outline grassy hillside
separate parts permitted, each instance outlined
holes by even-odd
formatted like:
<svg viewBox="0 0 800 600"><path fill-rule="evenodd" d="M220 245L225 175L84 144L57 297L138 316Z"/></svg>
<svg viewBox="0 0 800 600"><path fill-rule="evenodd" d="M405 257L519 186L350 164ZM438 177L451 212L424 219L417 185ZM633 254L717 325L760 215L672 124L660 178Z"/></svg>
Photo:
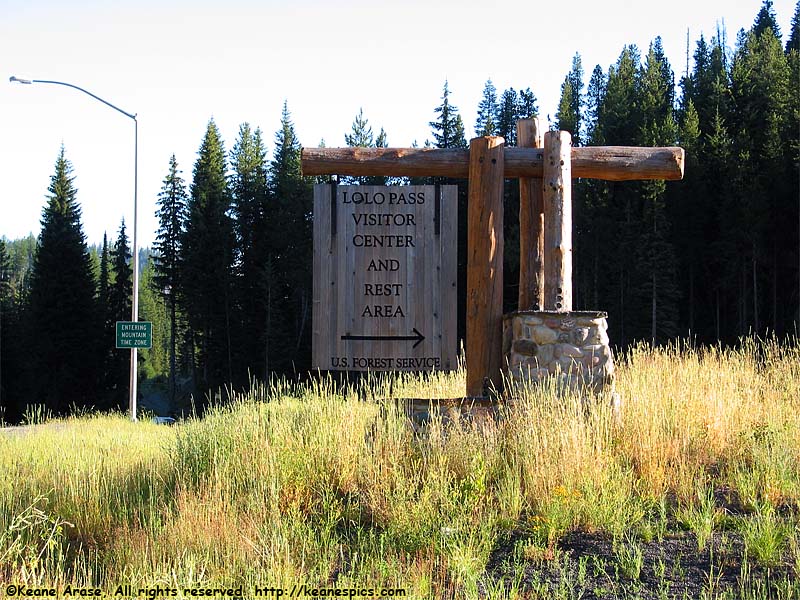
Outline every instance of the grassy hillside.
<svg viewBox="0 0 800 600"><path fill-rule="evenodd" d="M123 416L89 417L39 425L29 435L0 435L0 583L47 587L96 586L111 598L125 584L138 588L173 587L242 587L244 597L256 597L256 586L291 591L294 586L389 593L401 587L410 598L615 598L620 597L799 598L800 582L800 347L749 341L741 350L639 349L619 359L617 388L625 404L619 421L605 399L558 398L553 390L518 390L515 407L502 410L499 420L434 421L416 434L393 404L362 400L390 396L388 381L372 381L366 389L337 393L329 381L307 386L260 387L230 405L172 427L127 422ZM452 397L464 394L463 373L425 377L405 376L392 382L392 396Z"/></svg>

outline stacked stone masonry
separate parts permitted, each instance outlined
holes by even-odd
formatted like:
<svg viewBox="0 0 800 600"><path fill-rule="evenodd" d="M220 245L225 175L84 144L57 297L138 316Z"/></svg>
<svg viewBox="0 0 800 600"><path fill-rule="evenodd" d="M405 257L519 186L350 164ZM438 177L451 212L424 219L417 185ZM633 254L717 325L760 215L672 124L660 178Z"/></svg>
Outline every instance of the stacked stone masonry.
<svg viewBox="0 0 800 600"><path fill-rule="evenodd" d="M519 384L539 383L551 378L557 378L557 383L573 389L588 385L594 392L613 391L614 375L614 363L607 333L607 313L584 311L561 312L539 311L521 311L505 315L503 321L503 353L509 377Z"/></svg>

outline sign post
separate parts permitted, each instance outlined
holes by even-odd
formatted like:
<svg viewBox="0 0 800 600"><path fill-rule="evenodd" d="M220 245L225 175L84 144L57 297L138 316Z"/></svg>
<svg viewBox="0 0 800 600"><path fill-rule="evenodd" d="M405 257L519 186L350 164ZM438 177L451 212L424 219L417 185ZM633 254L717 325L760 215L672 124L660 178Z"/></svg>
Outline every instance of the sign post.
<svg viewBox="0 0 800 600"><path fill-rule="evenodd" d="M456 209L457 191L456 186L355 186L318 183L314 196L314 233L313 366L318 369L357 371L452 370L457 367L456 295L457 261Z"/></svg>

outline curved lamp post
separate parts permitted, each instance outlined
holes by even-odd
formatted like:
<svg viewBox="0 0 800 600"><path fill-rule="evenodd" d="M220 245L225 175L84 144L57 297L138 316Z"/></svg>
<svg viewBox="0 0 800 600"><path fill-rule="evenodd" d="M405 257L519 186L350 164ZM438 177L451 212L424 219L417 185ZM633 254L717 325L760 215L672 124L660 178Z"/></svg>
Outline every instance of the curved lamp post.
<svg viewBox="0 0 800 600"><path fill-rule="evenodd" d="M132 289L132 322L138 322L138 256L137 233L137 207L138 185L138 126L137 115L129 113L92 93L78 86L68 83L56 81L19 78L15 76L11 76L8 81L23 84L54 84L72 88L82 92L126 116L134 121L135 129L134 172L134 211L133 222L132 267L133 274ZM137 348L131 348L130 378L130 390L129 403L130 417L132 421L137 421Z"/></svg>

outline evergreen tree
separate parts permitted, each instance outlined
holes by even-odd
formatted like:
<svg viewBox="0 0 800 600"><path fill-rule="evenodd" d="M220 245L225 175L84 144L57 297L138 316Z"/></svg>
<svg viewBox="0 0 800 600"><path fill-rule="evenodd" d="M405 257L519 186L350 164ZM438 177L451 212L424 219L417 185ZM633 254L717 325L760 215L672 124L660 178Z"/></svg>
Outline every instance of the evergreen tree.
<svg viewBox="0 0 800 600"><path fill-rule="evenodd" d="M7 371L6 365L8 361L6 357L8 350L3 344L4 340L3 335L8 335L11 307L11 264L4 239L0 238L0 422L4 422L11 411L3 374Z"/></svg>
<svg viewBox="0 0 800 600"><path fill-rule="evenodd" d="M151 284L166 304L169 314L169 392L170 402L174 405L176 397L177 361L177 349L179 322L178 307L178 296L181 283L181 264L182 242L186 216L188 197L184 181L180 175L176 158L173 153L169 162L169 171L163 182L162 189L158 196L156 213L159 223L155 238Z"/></svg>
<svg viewBox="0 0 800 600"><path fill-rule="evenodd" d="M363 109L360 108L352 124L350 134L345 134L345 141L348 147L362 147L366 148L387 147L387 137L385 132L382 127L377 140L375 138L372 128L369 124L368 120L363 116ZM387 185L387 178L380 176L364 176L362 177L348 177L344 178L344 183L355 183L363 185Z"/></svg>
<svg viewBox="0 0 800 600"><path fill-rule="evenodd" d="M611 248L606 260L605 277L600 274L595 278L598 271L593 265L593 295L597 296L601 306L607 306L610 314L609 335L625 346L634 339L637 329L633 320L644 308L632 306L632 291L637 287L634 279L637 248L636 241L642 226L639 220L641 201L636 185L599 182L590 186L594 193L593 202L603 217L592 226L598 228L596 241L597 249ZM610 66L599 109L597 128L602 134L603 143L610 145L638 145L641 119L639 108L639 75L640 61L638 49L634 46L625 46L615 65Z"/></svg>
<svg viewBox="0 0 800 600"><path fill-rule="evenodd" d="M20 421L26 403L30 401L31 387L34 375L31 370L32 362L29 358L32 346L26 327L26 307L29 300L30 276L36 252L36 239L30 234L27 238L12 240L0 239L0 288L0 419L13 423Z"/></svg>
<svg viewBox="0 0 800 600"><path fill-rule="evenodd" d="M352 124L350 134L345 134L345 143L350 147L374 147L374 135L372 129L367 120L363 115L363 108L360 108Z"/></svg>
<svg viewBox="0 0 800 600"><path fill-rule="evenodd" d="M582 127L581 118L583 102L583 70L580 55L576 53L572 60L572 66L562 85L560 102L556 116L558 129L571 132L573 146L582 145Z"/></svg>
<svg viewBox="0 0 800 600"><path fill-rule="evenodd" d="M388 148L388 137L386 133L382 127L375 141L375 148Z"/></svg>
<svg viewBox="0 0 800 600"><path fill-rule="evenodd" d="M270 169L270 193L272 206L268 214L268 222L275 233L264 271L262 295L268 315L267 338L269 346L267 373L278 368L285 371L291 368L305 368L310 362L310 330L312 287L310 267L313 255L312 239L313 235L312 221L313 195L310 179L301 176L301 147L296 135L288 108L285 104L281 117L281 126L275 136L275 150Z"/></svg>
<svg viewBox="0 0 800 600"><path fill-rule="evenodd" d="M739 41L731 67L731 98L737 109L736 129L734 137L741 161L736 188L738 199L745 210L743 226L748 232L748 247L745 254L749 259L750 299L747 320L754 330L760 332L767 326L776 327L779 319L777 299L789 278L780 276L787 256L780 249L794 246L795 233L786 226L786 219L777 216L791 214L796 209L791 187L789 152L786 139L788 117L790 72L788 63L775 29L770 25L771 3L765 2L752 30L739 36Z"/></svg>
<svg viewBox="0 0 800 600"><path fill-rule="evenodd" d="M260 129L253 130L245 123L240 126L238 139L231 152L233 209L235 229L239 256L236 267L238 304L241 309L240 331L248 334L238 336L237 349L243 358L238 362L252 374L263 379L265 314L262 294L264 265L267 259L270 233L267 228L266 213L268 202L268 180L266 153Z"/></svg>
<svg viewBox="0 0 800 600"><path fill-rule="evenodd" d="M447 80L446 79L443 88L442 103L433 110L439 116L435 121L429 122L432 132L435 147L440 148L467 148L467 143L465 138L463 122L455 105L451 104L449 99L450 93Z"/></svg>
<svg viewBox="0 0 800 600"><path fill-rule="evenodd" d="M140 290L138 307L141 320L152 322L152 347L148 349L142 349L138 352L140 378L148 382L157 390L163 381L166 385L168 405L152 406L161 415L175 411L179 408L176 401L177 394L173 395L170 374L171 340L171 321L168 306L153 280L155 273L152 254L145 250L146 258L140 277Z"/></svg>
<svg viewBox="0 0 800 600"><path fill-rule="evenodd" d="M64 414L73 406L80 407L94 405L98 372L92 349L97 341L98 324L95 318L94 283L88 250L81 224L81 210L78 204L72 169L62 146L55 165L55 172L51 178L48 200L43 210L38 248L31 276L29 319L31 329L30 352L35 377L29 401L44 404L53 414Z"/></svg>
<svg viewBox="0 0 800 600"><path fill-rule="evenodd" d="M98 345L98 362L99 380L98 385L99 405L103 408L109 408L109 401L111 382L110 375L115 354L119 352L115 347L115 324L112 317L113 313L111 305L111 272L110 253L107 236L104 232L100 258L97 294L97 316L101 329L101 333Z"/></svg>
<svg viewBox="0 0 800 600"><path fill-rule="evenodd" d="M654 344L665 341L678 334L678 303L679 297L676 279L677 271L675 250L673 245L671 228L666 209L666 185L664 181L649 181L641 184L643 201L640 232L638 244L645 251L636 264L638 279L636 293L641 304L650 307L648 318L642 319L642 326L636 337L648 339ZM646 61L641 71L639 84L642 127L640 134L640 144L647 146L665 146L675 144L678 138L673 111L674 77L670 66L663 52L660 37L656 39L650 46Z"/></svg>
<svg viewBox="0 0 800 600"><path fill-rule="evenodd" d="M496 135L498 124L498 106L496 89L490 78L485 84L481 100L478 106L477 117L475 127L476 136L491 136Z"/></svg>
<svg viewBox="0 0 800 600"><path fill-rule="evenodd" d="M586 130L585 137L589 145L602 145L603 134L599 126L600 111L603 104L606 87L606 78L600 65L596 65L593 70L587 89L586 100Z"/></svg>
<svg viewBox="0 0 800 600"><path fill-rule="evenodd" d="M126 232L124 219L121 223L117 238L111 251L111 267L113 274L113 280L108 291L108 322L103 334L103 339L113 339L116 321L130 321L132 314L132 256ZM117 410L122 410L126 404L130 379L130 352L113 348L106 376L106 389L108 394L105 407Z"/></svg>
<svg viewBox="0 0 800 600"><path fill-rule="evenodd" d="M705 231L711 221L712 214L699 201L706 193L703 166L700 158L702 154L702 143L698 114L691 99L684 96L681 112L682 116L679 132L679 144L684 148L686 160L684 180L681 191L668 199L669 213L675 226L674 231L675 245L683 250L679 257L679 273L685 278L680 283L685 291L685 302L681 303L683 312L680 316L680 321L683 325L681 335L698 335L698 323L706 328L701 334L707 336L711 332L707 328L713 321L713 316L705 310L709 305L710 297L702 298L702 293L710 293L710 287L703 291L700 281L711 282L713 278L711 273L706 273L706 261L696 260L706 252L706 245L710 240ZM703 314L703 319L697 320L698 313Z"/></svg>
<svg viewBox="0 0 800 600"><path fill-rule="evenodd" d="M459 299L457 313L457 326L459 338L463 338L466 318L465 303L461 300L465 298L466 282L466 221L467 181L444 178L419 178L411 181L415 184L430 184L437 183L458 186L458 209L457 213L458 223L458 281ZM450 102L449 81L445 80L440 105L433 109L436 116L434 121L429 122L435 147L440 148L468 148L463 121L457 107Z"/></svg>
<svg viewBox="0 0 800 600"><path fill-rule="evenodd" d="M517 113L519 119L525 119L534 117L538 115L537 99L533 92L528 87L527 89L519 91Z"/></svg>
<svg viewBox="0 0 800 600"><path fill-rule="evenodd" d="M757 37L761 36L766 30L771 30L772 34L776 38L780 40L781 36L774 9L772 0L764 0L757 16L752 30L753 34Z"/></svg>
<svg viewBox="0 0 800 600"><path fill-rule="evenodd" d="M573 96L573 89L569 76L567 76L561 86L561 94L556 114L555 130L568 131L573 137L577 135L578 117L572 110L571 105L571 100Z"/></svg>
<svg viewBox="0 0 800 600"><path fill-rule="evenodd" d="M640 54L635 45L629 45L624 47L622 52L615 65L609 68L606 82L604 100L601 109L601 117L605 143L616 145L635 145L640 126L638 107L638 76L640 61Z"/></svg>
<svg viewBox="0 0 800 600"><path fill-rule="evenodd" d="M607 207L609 188L608 183L591 179L579 179L573 181L573 223L574 230L573 243L573 306L596 309L607 304L601 301L601 290L605 285L608 277L602 277L600 256L603 252L604 244L611 242L606 237L618 227L618 223L613 222ZM594 68L587 90L584 114L578 120L584 123L584 139L590 145L603 145L600 123L600 111L604 101L606 81L602 69L599 65ZM565 104L565 112L568 105L568 100ZM563 99L569 98L568 93Z"/></svg>
<svg viewBox="0 0 800 600"><path fill-rule="evenodd" d="M502 93L498 115L498 120L497 135L503 137L507 146L516 146L516 123L519 118L519 102L517 94L513 88L509 88Z"/></svg>
<svg viewBox="0 0 800 600"><path fill-rule="evenodd" d="M210 119L194 167L185 229L181 241L182 256L181 267L181 300L188 322L196 355L193 362L197 367L195 381L204 392L210 389L215 392L225 383L233 383L233 364L231 330L232 321L234 229L229 213L231 206L231 197L226 178L226 165L224 145L215 122Z"/></svg>
<svg viewBox="0 0 800 600"><path fill-rule="evenodd" d="M798 1L795 8L791 23L791 32L785 48L786 55L788 54L793 50L800 53L800 1Z"/></svg>
<svg viewBox="0 0 800 600"><path fill-rule="evenodd" d="M792 28L789 40L786 47L786 53L790 76L789 89L795 91L789 94L789 99L786 137L788 149L786 156L789 166L787 170L790 174L790 179L796 183L800 182L800 93L797 92L800 88L800 2L798 0L792 20ZM796 332L800 325L800 231L797 240L798 270L798 281L797 306L794 318L794 327ZM800 204L800 190L796 190L795 196Z"/></svg>

